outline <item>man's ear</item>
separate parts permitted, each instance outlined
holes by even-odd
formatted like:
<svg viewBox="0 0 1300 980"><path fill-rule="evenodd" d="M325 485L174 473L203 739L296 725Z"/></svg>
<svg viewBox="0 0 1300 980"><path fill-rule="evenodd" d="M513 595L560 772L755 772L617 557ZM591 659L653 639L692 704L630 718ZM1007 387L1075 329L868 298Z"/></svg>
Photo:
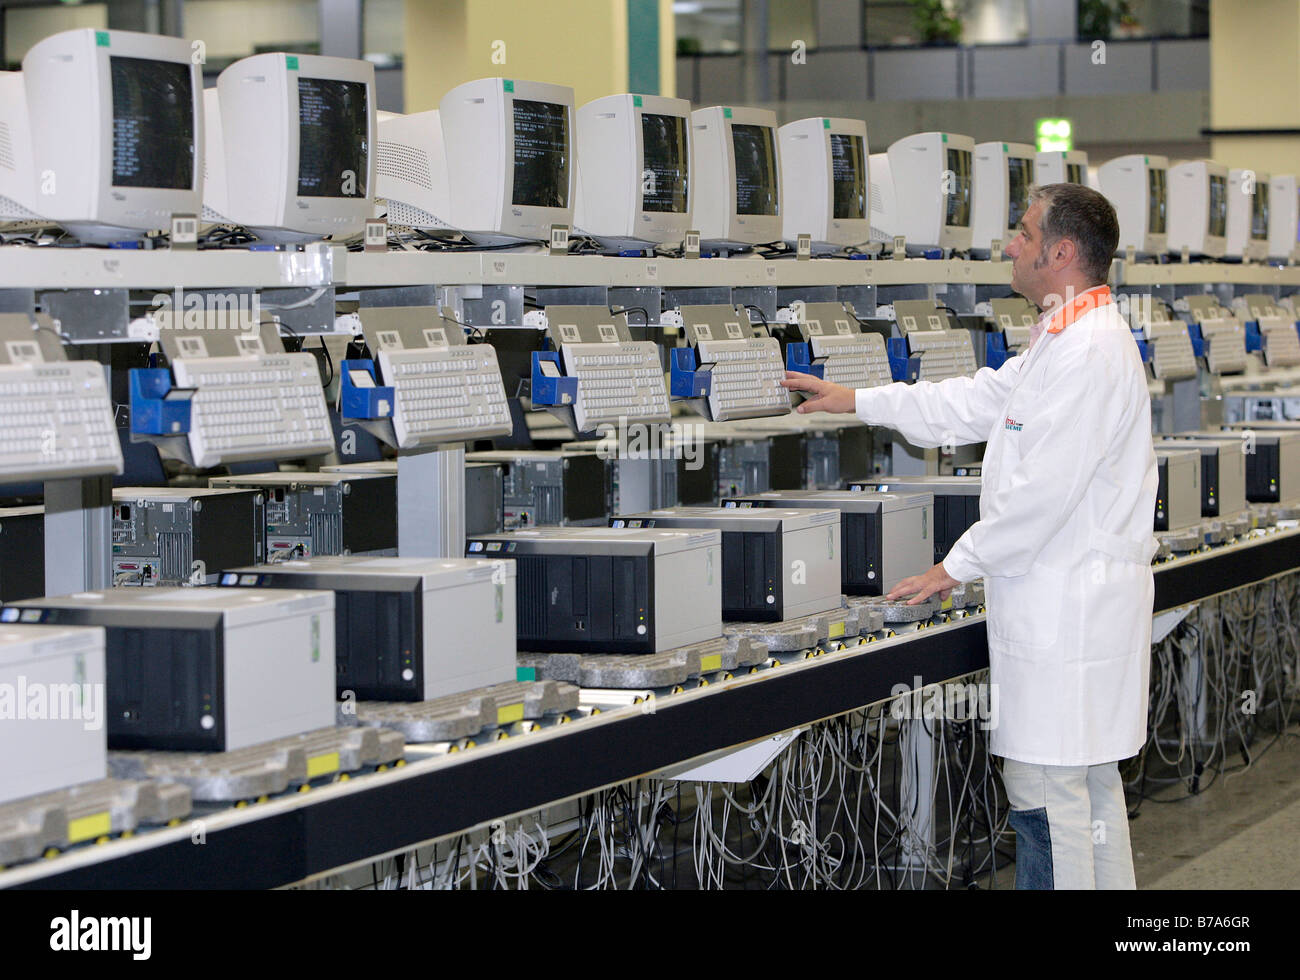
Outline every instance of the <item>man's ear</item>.
<svg viewBox="0 0 1300 980"><path fill-rule="evenodd" d="M1071 239L1062 237L1051 248L1051 264L1054 269L1061 270L1067 267L1074 261L1078 250L1075 242Z"/></svg>

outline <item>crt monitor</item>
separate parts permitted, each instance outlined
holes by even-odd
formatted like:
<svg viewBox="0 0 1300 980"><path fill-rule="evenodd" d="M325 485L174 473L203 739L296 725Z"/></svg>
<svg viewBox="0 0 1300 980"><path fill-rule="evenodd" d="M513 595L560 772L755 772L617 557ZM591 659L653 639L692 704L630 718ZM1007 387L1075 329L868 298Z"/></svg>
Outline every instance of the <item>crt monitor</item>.
<svg viewBox="0 0 1300 980"><path fill-rule="evenodd" d="M574 91L566 86L502 78L488 78L465 83L449 91L440 102L438 114L446 163L449 197L447 225L479 244L489 245L549 240L551 224L572 225L575 178L573 125Z"/></svg>
<svg viewBox="0 0 1300 980"><path fill-rule="evenodd" d="M972 178L975 144L971 137L952 133L928 132L902 138L891 145L886 153L872 155L870 163L872 178L871 228L873 240L889 242L896 236L903 236L909 249L939 249L965 251L970 248L972 236Z"/></svg>
<svg viewBox="0 0 1300 980"><path fill-rule="evenodd" d="M123 31L83 29L57 33L35 44L23 59L22 68L31 138L32 170L39 184L35 210L44 218L58 223L83 242L98 244L138 238L148 231L169 229L172 213L198 213L201 201L203 128L201 73L188 40Z"/></svg>
<svg viewBox="0 0 1300 980"><path fill-rule="evenodd" d="M1218 258L1224 256L1227 216L1228 170L1224 165L1207 160L1193 160L1170 166L1168 173L1168 230L1167 247L1170 252L1180 253L1184 247L1192 254Z"/></svg>
<svg viewBox="0 0 1300 980"><path fill-rule="evenodd" d="M1021 219L1027 209L1030 188L1038 182L1035 171L1036 152L1033 146L1027 144L993 141L976 144L974 158L974 195L971 249L987 254L995 238L1006 246L1018 233Z"/></svg>
<svg viewBox="0 0 1300 980"><path fill-rule="evenodd" d="M1244 169L1233 169L1229 171L1226 252L1227 257L1248 260L1263 260L1268 257L1269 195L1270 174Z"/></svg>
<svg viewBox="0 0 1300 980"><path fill-rule="evenodd" d="M1268 245L1268 256L1272 258L1285 259L1296 249L1298 233L1300 229L1300 190L1296 175L1273 175L1269 181Z"/></svg>
<svg viewBox="0 0 1300 980"><path fill-rule="evenodd" d="M691 112L696 170L696 191L694 199L694 222L704 244L720 248L738 248L782 240L783 233L781 176L776 114L770 110L716 105Z"/></svg>
<svg viewBox="0 0 1300 980"><path fill-rule="evenodd" d="M579 108L577 115L577 177L574 216L575 230L591 236L608 247L633 250L664 243L681 241L690 227L693 186L690 104L687 100L639 94L617 94L598 99Z"/></svg>
<svg viewBox="0 0 1300 980"><path fill-rule="evenodd" d="M1088 157L1086 151L1074 150L1049 150L1036 153L1036 164L1037 184L1044 185L1059 183L1072 183L1088 185Z"/></svg>
<svg viewBox="0 0 1300 980"><path fill-rule="evenodd" d="M815 117L790 122L778 130L781 165L781 183L785 193L783 224L785 242L795 244L799 234L810 234L814 252L825 253L870 242L868 149L867 124L857 119Z"/></svg>
<svg viewBox="0 0 1300 980"><path fill-rule="evenodd" d="M36 222L40 217L35 210L37 187L32 161L32 149L23 77L20 72L0 72L0 231L7 224Z"/></svg>
<svg viewBox="0 0 1300 980"><path fill-rule="evenodd" d="M220 158L208 162L209 181L217 185L207 194L208 219L238 224L268 242L294 242L359 236L373 212L374 155L371 151L376 130L373 65L362 60L269 52L238 60L221 72L216 85L216 112L208 115L221 129L208 145L221 148Z"/></svg>
<svg viewBox="0 0 1300 980"><path fill-rule="evenodd" d="M1132 247L1138 253L1153 255L1164 253L1167 247L1167 158L1155 155L1131 154L1109 160L1098 168L1099 191L1110 200L1116 211L1120 226L1119 252Z"/></svg>

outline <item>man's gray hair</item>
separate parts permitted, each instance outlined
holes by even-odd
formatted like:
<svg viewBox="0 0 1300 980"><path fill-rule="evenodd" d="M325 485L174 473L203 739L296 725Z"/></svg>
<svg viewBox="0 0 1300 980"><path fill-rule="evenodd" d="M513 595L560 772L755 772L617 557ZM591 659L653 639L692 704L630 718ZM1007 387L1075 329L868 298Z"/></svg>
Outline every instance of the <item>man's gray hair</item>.
<svg viewBox="0 0 1300 980"><path fill-rule="evenodd" d="M1072 183L1059 183L1031 187L1029 205L1042 200L1044 206L1040 226L1044 250L1065 237L1072 240L1078 250L1081 268L1092 285L1104 284L1108 278L1111 261L1119 242L1119 223L1114 207L1102 194L1084 185Z"/></svg>

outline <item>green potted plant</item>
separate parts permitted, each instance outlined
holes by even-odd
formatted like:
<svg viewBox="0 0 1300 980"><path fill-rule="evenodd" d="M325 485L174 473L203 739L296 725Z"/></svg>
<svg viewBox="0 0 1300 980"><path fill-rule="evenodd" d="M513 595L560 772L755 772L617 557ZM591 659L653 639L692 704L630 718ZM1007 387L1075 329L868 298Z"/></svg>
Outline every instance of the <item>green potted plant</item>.
<svg viewBox="0 0 1300 980"><path fill-rule="evenodd" d="M913 24L923 44L955 44L960 43L963 27L960 17L951 12L945 0L911 0L913 11Z"/></svg>

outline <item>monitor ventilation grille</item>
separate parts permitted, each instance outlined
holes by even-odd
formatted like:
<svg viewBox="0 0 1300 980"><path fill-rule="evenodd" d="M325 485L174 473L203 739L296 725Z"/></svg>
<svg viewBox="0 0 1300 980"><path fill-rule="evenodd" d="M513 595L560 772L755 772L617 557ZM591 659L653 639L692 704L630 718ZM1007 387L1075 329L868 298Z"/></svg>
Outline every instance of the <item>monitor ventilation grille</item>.
<svg viewBox="0 0 1300 980"><path fill-rule="evenodd" d="M387 141L378 141L377 168L379 174L403 180L429 191L433 189L427 154L423 151L404 144Z"/></svg>
<svg viewBox="0 0 1300 980"><path fill-rule="evenodd" d="M386 216L390 227L401 227L427 229L432 228L451 228L446 222L434 215L413 206L389 199L387 203L387 209Z"/></svg>
<svg viewBox="0 0 1300 980"><path fill-rule="evenodd" d="M8 124L0 119L0 166L11 171L17 169L12 145L12 141Z"/></svg>

